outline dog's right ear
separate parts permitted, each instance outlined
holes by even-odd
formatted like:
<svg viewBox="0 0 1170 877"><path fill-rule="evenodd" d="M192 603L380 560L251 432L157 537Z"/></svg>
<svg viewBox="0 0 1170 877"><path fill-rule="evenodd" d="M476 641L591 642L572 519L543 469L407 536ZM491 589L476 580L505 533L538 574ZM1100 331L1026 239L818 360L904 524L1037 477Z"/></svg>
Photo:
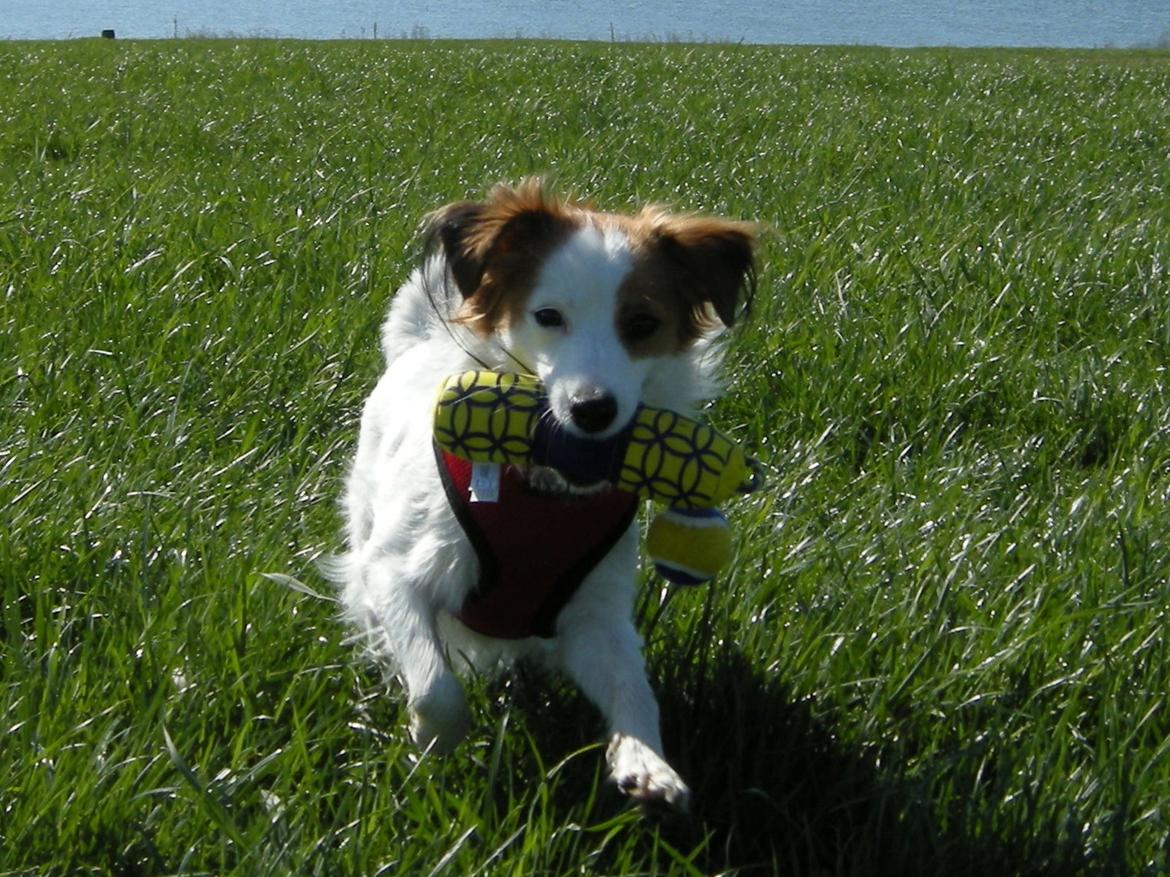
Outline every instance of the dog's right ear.
<svg viewBox="0 0 1170 877"><path fill-rule="evenodd" d="M494 187L484 202L456 202L440 209L430 216L428 249L441 245L450 272L464 299L458 319L477 322L486 331L508 293L522 288L531 281L548 249L575 225L569 204L550 195L539 178L527 178L515 187L501 184Z"/></svg>
<svg viewBox="0 0 1170 877"><path fill-rule="evenodd" d="M453 277L464 299L470 296L480 287L484 268L484 260L479 248L473 245L471 232L482 218L485 210L485 204L474 202L458 202L445 206L432 214L429 221L431 232L437 239L442 248Z"/></svg>

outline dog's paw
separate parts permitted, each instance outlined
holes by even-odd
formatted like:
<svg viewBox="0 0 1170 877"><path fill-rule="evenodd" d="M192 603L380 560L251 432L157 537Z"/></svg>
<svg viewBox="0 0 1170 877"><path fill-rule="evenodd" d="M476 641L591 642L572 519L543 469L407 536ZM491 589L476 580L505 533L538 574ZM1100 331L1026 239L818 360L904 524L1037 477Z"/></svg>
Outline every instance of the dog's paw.
<svg viewBox="0 0 1170 877"><path fill-rule="evenodd" d="M616 733L608 746L607 759L613 780L621 792L643 805L664 805L680 812L688 812L690 803L690 790L678 774L650 747L636 738Z"/></svg>
<svg viewBox="0 0 1170 877"><path fill-rule="evenodd" d="M424 695L410 702L410 728L412 739L420 748L440 754L448 754L465 737L470 726L470 715L463 692L457 680L452 676L444 676Z"/></svg>

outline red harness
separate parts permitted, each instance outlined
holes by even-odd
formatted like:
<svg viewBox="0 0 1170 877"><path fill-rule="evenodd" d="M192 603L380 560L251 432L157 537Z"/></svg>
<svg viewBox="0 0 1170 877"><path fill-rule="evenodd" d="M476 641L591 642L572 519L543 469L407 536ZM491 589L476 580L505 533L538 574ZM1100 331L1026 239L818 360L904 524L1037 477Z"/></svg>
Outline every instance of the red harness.
<svg viewBox="0 0 1170 877"><path fill-rule="evenodd" d="M480 576L477 586L456 615L470 629L495 638L516 639L532 636L553 637L557 617L589 573L617 542L635 517L638 501L632 493L609 490L583 497L550 496L533 491L519 470L505 465L500 473L498 499L493 502L472 502L470 497L473 466L470 462L438 450L438 466L451 507L480 559Z"/></svg>

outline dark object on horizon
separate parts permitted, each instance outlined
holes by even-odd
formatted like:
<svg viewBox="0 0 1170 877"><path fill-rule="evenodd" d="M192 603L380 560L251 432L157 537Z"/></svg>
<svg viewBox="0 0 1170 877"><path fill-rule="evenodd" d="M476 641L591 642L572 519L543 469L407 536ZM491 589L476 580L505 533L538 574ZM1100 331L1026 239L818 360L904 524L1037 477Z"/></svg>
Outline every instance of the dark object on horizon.
<svg viewBox="0 0 1170 877"><path fill-rule="evenodd" d="M101 32L101 37L104 39L115 39L116 35L114 29L103 29Z"/></svg>

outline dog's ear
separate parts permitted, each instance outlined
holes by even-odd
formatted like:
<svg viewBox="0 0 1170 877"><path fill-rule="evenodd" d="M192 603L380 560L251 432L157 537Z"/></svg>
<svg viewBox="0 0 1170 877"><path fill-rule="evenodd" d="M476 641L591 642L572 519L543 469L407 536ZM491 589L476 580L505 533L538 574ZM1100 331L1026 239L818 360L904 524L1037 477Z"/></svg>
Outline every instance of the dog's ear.
<svg viewBox="0 0 1170 877"><path fill-rule="evenodd" d="M552 244L571 226L568 203L550 195L539 178L528 178L515 187L501 184L493 188L485 202L455 202L432 214L429 221L431 232L440 242L455 281L466 300L484 291L485 274L490 274L496 285L512 279L518 268L535 265ZM501 290L490 290L486 298L494 298Z"/></svg>
<svg viewBox="0 0 1170 877"><path fill-rule="evenodd" d="M474 232L481 221L485 211L485 205L474 202L458 202L446 206L432 214L429 220L431 232L441 246L457 286L465 298L470 296L479 288L484 268L484 256L474 245L476 236Z"/></svg>
<svg viewBox="0 0 1170 877"><path fill-rule="evenodd" d="M756 226L751 223L713 218L686 216L663 216L656 224L656 235L665 252L684 272L702 303L708 303L724 326L732 326L741 312L749 312L755 290L754 248L756 243Z"/></svg>

